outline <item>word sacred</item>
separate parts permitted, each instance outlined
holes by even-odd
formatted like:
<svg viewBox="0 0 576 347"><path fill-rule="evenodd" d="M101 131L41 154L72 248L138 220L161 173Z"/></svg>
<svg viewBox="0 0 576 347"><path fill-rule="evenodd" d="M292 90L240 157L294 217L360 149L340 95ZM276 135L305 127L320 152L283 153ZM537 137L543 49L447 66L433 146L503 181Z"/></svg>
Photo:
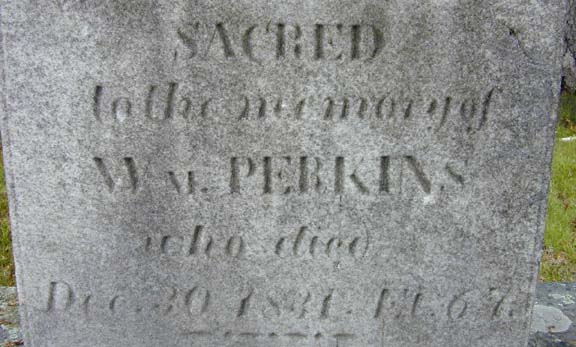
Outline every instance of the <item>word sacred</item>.
<svg viewBox="0 0 576 347"><path fill-rule="evenodd" d="M362 24L319 24L305 25L280 23L254 24L243 26L227 24L223 22L211 23L192 22L177 29L176 34L185 51L182 52L185 59L201 59L205 60L224 59L228 60L245 59L255 62L260 62L264 60L320 60L349 61L360 60L365 61L378 57L385 44L383 30L377 26Z"/></svg>

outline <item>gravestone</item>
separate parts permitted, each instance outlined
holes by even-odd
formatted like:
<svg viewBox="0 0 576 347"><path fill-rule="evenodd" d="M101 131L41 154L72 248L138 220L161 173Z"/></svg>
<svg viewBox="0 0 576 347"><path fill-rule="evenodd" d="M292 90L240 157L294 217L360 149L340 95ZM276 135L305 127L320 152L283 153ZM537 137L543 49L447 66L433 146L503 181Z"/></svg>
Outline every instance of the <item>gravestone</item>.
<svg viewBox="0 0 576 347"><path fill-rule="evenodd" d="M457 346L524 347L527 343L541 244L561 70L566 3L562 1L318 0L303 1L143 0L1 0L3 104L2 138L4 147L23 329L27 346L207 346L438 347Z"/></svg>

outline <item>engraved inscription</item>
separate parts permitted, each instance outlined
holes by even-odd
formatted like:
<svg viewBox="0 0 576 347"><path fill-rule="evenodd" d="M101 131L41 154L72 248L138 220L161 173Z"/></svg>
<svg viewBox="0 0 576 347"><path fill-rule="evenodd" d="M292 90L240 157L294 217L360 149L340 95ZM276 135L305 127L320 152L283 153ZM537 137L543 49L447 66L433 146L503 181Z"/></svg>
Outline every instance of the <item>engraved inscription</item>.
<svg viewBox="0 0 576 347"><path fill-rule="evenodd" d="M358 295L357 303L367 306L358 310L355 314L377 321L406 321L434 317L438 320L446 322L462 320L471 314L490 320L499 321L513 320L527 308L515 301L512 288L473 288L455 289L450 293L432 291L422 287L405 287L387 286L367 294L364 288L342 288L308 289L302 288L284 289L268 289L250 288L232 293L225 293L220 289L198 284L187 289L168 286L148 289L154 294L143 302L139 301L142 296L128 291L120 292L78 292L72 284L61 281L52 281L47 287L46 307L41 311L53 314L70 314L89 315L94 311L107 312L120 318L124 315L133 314L146 314L187 318L193 320L202 319L203 315L215 314L224 320L232 322L244 319L258 318L280 322L287 319L309 320L346 319L351 312L350 303L347 298ZM217 308L212 303L218 301L224 304L227 309Z"/></svg>
<svg viewBox="0 0 576 347"><path fill-rule="evenodd" d="M318 236L306 226L302 226L293 236L281 237L277 242L274 248L274 253L279 257L284 258L288 257L322 259L339 259L347 257L355 259L360 259L366 257L370 246L370 239L369 234L366 230L365 235L357 236L354 235L345 237L334 236L322 237Z"/></svg>
<svg viewBox="0 0 576 347"><path fill-rule="evenodd" d="M201 347L368 347L429 346L521 344L529 327L538 230L543 192L550 116L553 77L560 28L536 18L537 36L528 25L536 14L560 15L562 4L552 1L343 1L283 1L49 0L7 0L0 18L5 24L6 89L4 142L12 146L8 152L11 207L19 207L13 224L19 227L17 254L28 345L68 340L79 345L155 345ZM535 70L533 82L520 84L519 77ZM523 46L508 33L530 43Z"/></svg>
<svg viewBox="0 0 576 347"><path fill-rule="evenodd" d="M176 50L176 55L185 59L208 60L243 60L259 63L267 61L305 60L312 61L370 61L379 56L386 44L385 39L386 28L380 25L354 24L337 23L333 24L301 24L280 22L276 23L272 22L239 26L222 22L209 23L199 22L191 22L178 28L175 33L180 45Z"/></svg>
<svg viewBox="0 0 576 347"><path fill-rule="evenodd" d="M374 93L378 96L324 96L312 95L295 98L291 98L279 96L244 96L237 116L237 120L258 122L278 120L316 120L333 123L352 122L369 122L385 125L392 128L421 126L423 131L435 133L450 127L464 134L468 134L482 130L485 126L494 105L497 89L493 88L486 92L472 97L468 96L449 96L441 98L434 96L422 96L414 97L392 92Z"/></svg>
<svg viewBox="0 0 576 347"><path fill-rule="evenodd" d="M293 193L309 193L315 191L331 192L337 194L355 193L364 195L375 194L386 194L391 192L391 182L397 182L398 186L395 191L400 192L406 176L412 176L416 184L424 194L430 194L432 190L432 182L421 161L412 156L384 156L378 159L337 157L330 160L306 157L295 158L289 157L282 157L278 158L266 157L259 159L243 157L232 157L230 164L230 193L242 194L248 185L252 189L258 189L259 181L262 194L272 194L287 195ZM392 173L398 177L391 177Z"/></svg>
<svg viewBox="0 0 576 347"><path fill-rule="evenodd" d="M367 257L372 245L371 241L370 232L366 230L360 231L356 227L351 230L323 230L318 227L300 226L292 232L283 233L275 241L264 247L262 256L271 253L280 258L296 258L304 260L343 260L347 259L359 261ZM244 256L249 251L254 255L255 250L250 248L244 237L216 232L202 225L196 225L190 234L155 235L146 237L144 241L144 253L150 255L161 255L180 261L185 261L195 259L220 261L224 259L248 259Z"/></svg>
<svg viewBox="0 0 576 347"><path fill-rule="evenodd" d="M180 236L178 235L164 235L160 237L147 237L145 241L145 252L151 254L158 254L170 257L184 259L189 258L214 259L218 260L222 256L233 258L241 258L244 254L247 247L244 240L241 236L233 236L221 237L213 234L202 225L193 226L193 232L189 235Z"/></svg>
<svg viewBox="0 0 576 347"><path fill-rule="evenodd" d="M145 96L137 100L104 85L97 85L92 92L92 113L97 122L103 124L130 124L138 120L149 121L159 124L179 126L202 120L214 120L224 118L243 123L262 122L303 121L327 122L337 124L345 122L380 124L386 133L399 128L412 128L429 133L452 130L464 135L469 135L482 130L490 119L499 89L493 88L475 95L449 96L410 96L400 92L376 91L371 96L353 95L332 96L328 95L306 95L295 97L287 97L279 95L256 95L238 94L225 99L220 96L189 96L188 87L177 82L154 84L145 88Z"/></svg>
<svg viewBox="0 0 576 347"><path fill-rule="evenodd" d="M161 180L169 191L182 196L194 196L209 193L209 189L202 185L211 177L218 175L228 182L227 193L238 196L249 194L289 196L299 194L327 194L342 195L353 194L369 196L394 196L401 195L408 191L412 194L429 195L436 191L443 191L448 185L460 189L466 184L466 163L450 162L442 166L427 161L412 155L386 155L378 158L344 157L323 158L312 156L294 157L290 156L253 158L249 157L232 157L223 165L228 167L228 172L220 171L194 171L184 168L177 168L171 171L156 171L164 167L155 168L147 163L143 163L132 157L125 157L121 159L93 157L93 164L98 177L98 184L110 193L127 192L135 194L147 187L154 181Z"/></svg>

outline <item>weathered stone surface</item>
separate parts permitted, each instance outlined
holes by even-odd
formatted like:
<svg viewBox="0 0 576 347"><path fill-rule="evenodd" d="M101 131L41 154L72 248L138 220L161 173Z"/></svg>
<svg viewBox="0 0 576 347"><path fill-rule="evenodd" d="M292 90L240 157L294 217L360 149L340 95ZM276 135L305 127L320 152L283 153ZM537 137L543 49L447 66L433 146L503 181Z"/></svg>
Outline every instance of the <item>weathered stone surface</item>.
<svg viewBox="0 0 576 347"><path fill-rule="evenodd" d="M15 288L5 287L0 287L0 346L4 347L13 346L18 346L23 344L18 314L18 303Z"/></svg>
<svg viewBox="0 0 576 347"><path fill-rule="evenodd" d="M563 76L563 86L566 91L572 93L576 92L576 61L573 56L571 52L567 51L565 55L564 55L562 72Z"/></svg>
<svg viewBox="0 0 576 347"><path fill-rule="evenodd" d="M568 344L567 342L563 341L557 337L547 333L543 333L539 332L531 335L529 342L528 347L571 347L575 345Z"/></svg>
<svg viewBox="0 0 576 347"><path fill-rule="evenodd" d="M566 37L567 47L572 56L572 57L576 58L576 0L569 0L569 12L567 22L567 32Z"/></svg>
<svg viewBox="0 0 576 347"><path fill-rule="evenodd" d="M535 303L538 305L557 308L572 322L576 322L576 283L540 283L537 290ZM569 330L561 333L536 334L532 339L535 344L538 340L541 345L546 347L551 346L573 346L576 342L576 327L573 323ZM562 344L552 344L553 342ZM535 346L541 346L537 344Z"/></svg>
<svg viewBox="0 0 576 347"><path fill-rule="evenodd" d="M534 305L533 318L531 326L532 331L535 332L563 333L569 330L573 323L560 309L550 306Z"/></svg>
<svg viewBox="0 0 576 347"><path fill-rule="evenodd" d="M562 56L566 4L562 1L384 1L367 0L257 1L79 0L59 1L5 0L1 2L4 77L2 138L5 151L24 335L28 346L328 346L525 347L527 342L543 223Z"/></svg>
<svg viewBox="0 0 576 347"><path fill-rule="evenodd" d="M565 90L571 93L576 92L576 0L569 0L569 12L567 18L567 25L565 41L566 41L567 47L563 63L563 82Z"/></svg>

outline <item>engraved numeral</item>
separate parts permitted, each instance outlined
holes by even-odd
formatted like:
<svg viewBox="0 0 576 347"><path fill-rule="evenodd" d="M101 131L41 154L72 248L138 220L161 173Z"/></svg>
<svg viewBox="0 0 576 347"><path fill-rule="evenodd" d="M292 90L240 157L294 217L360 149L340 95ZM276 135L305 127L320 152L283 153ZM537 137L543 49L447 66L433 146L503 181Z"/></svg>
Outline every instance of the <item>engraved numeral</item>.
<svg viewBox="0 0 576 347"><path fill-rule="evenodd" d="M193 316L200 315L204 313L208 310L210 303L211 295L209 291L201 287L193 287L185 296L185 304L187 309L187 313Z"/></svg>
<svg viewBox="0 0 576 347"><path fill-rule="evenodd" d="M453 297L449 304L447 313L449 318L453 320L459 319L463 318L466 314L468 310L468 301L466 300L466 296L469 292L467 291Z"/></svg>

